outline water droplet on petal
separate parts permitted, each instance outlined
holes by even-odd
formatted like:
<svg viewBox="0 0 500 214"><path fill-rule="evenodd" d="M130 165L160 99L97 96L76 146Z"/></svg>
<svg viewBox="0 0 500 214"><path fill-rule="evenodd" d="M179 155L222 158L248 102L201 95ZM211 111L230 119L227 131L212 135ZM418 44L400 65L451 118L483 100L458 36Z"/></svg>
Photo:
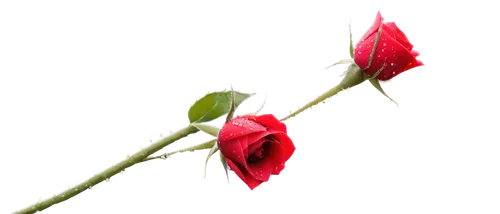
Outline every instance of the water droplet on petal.
<svg viewBox="0 0 500 214"><path fill-rule="evenodd" d="M363 52L359 51L358 50L358 54L361 54Z"/></svg>
<svg viewBox="0 0 500 214"><path fill-rule="evenodd" d="M394 63L391 63L391 66L394 66Z"/></svg>
<svg viewBox="0 0 500 214"><path fill-rule="evenodd" d="M386 46L386 43L383 43L383 46Z"/></svg>

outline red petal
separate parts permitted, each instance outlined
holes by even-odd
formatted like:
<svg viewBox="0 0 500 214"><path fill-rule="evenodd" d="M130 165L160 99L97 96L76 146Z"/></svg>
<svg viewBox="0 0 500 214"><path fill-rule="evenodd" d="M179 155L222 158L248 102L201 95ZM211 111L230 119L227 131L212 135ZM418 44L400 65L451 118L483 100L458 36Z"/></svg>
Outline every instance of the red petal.
<svg viewBox="0 0 500 214"><path fill-rule="evenodd" d="M221 152L226 158L230 158L235 162L244 166L246 166L246 160L249 154L253 154L248 151L248 147L258 142L266 136L272 133L265 131L260 132L251 134L239 137L235 139L232 139L228 141L218 141L218 146Z"/></svg>
<svg viewBox="0 0 500 214"><path fill-rule="evenodd" d="M273 133L273 135L279 143L280 146L282 150L280 154L282 155L279 155L283 158L279 161L282 161L283 163L286 161L291 157L295 150L295 147L292 141L289 137L289 136L283 133Z"/></svg>
<svg viewBox="0 0 500 214"><path fill-rule="evenodd" d="M241 142L247 140L243 138L237 138L239 139L234 139L229 141L219 142L218 141L218 146L220 150L221 153L228 159L230 159L235 162L242 165L246 165L246 159L243 151L242 144L246 144L246 142Z"/></svg>
<svg viewBox="0 0 500 214"><path fill-rule="evenodd" d="M240 169L237 164L236 164L230 159L226 158L226 161L231 170L233 170L238 177L242 180L244 181L246 180L244 175L242 171Z"/></svg>
<svg viewBox="0 0 500 214"><path fill-rule="evenodd" d="M274 175L279 175L281 171L285 168L285 163L281 163L283 164L280 164L276 166L275 167L272 173Z"/></svg>
<svg viewBox="0 0 500 214"><path fill-rule="evenodd" d="M383 17L382 17L380 12L378 11L375 19L373 24L372 25L365 33L361 38L361 41L366 41L368 38L369 37L376 32L377 32L380 25L383 21ZM358 43L356 46L357 46L360 44Z"/></svg>
<svg viewBox="0 0 500 214"><path fill-rule="evenodd" d="M411 69L415 67L416 67L424 65L421 61L415 59L414 61L407 65L404 69L404 71Z"/></svg>
<svg viewBox="0 0 500 214"><path fill-rule="evenodd" d="M252 133L252 134L240 137L241 138L246 139L240 141L245 157L248 158L249 150L248 152L249 148L248 147L253 144L254 144L260 140L264 140L263 138L271 133L267 132L268 131L262 131L264 132ZM250 153L251 155L251 152Z"/></svg>
<svg viewBox="0 0 500 214"><path fill-rule="evenodd" d="M231 120L224 124L224 125L220 131L218 137L219 141L228 141L232 139L233 139L253 133L267 130L266 127L245 118L241 117L234 118L236 119Z"/></svg>
<svg viewBox="0 0 500 214"><path fill-rule="evenodd" d="M412 55L410 51L409 51L402 45L391 38L387 38L387 42L392 40L391 44L395 44L391 46L390 53L393 54L388 57L387 64L383 72L378 75L376 79L383 81L389 80L395 78L401 74L402 74L408 64L412 63L416 59ZM394 50L391 49L394 47Z"/></svg>
<svg viewBox="0 0 500 214"><path fill-rule="evenodd" d="M251 164L247 164L247 170L258 180L263 181L265 182L269 180L270 176L274 171L276 167L276 165L279 165L284 162L279 161L283 158L281 158L282 153L281 150L282 150L280 145L279 142L275 141L273 143L272 141L267 155L267 156L257 162Z"/></svg>
<svg viewBox="0 0 500 214"><path fill-rule="evenodd" d="M409 53L414 57L418 57L420 54L418 51L414 50L413 50Z"/></svg>
<svg viewBox="0 0 500 214"><path fill-rule="evenodd" d="M257 180L248 172L243 168L238 167L238 165L234 163L230 160L227 160L227 165L228 163L229 167L235 176L240 180L241 184L242 185L251 193L263 186L265 182Z"/></svg>
<svg viewBox="0 0 500 214"><path fill-rule="evenodd" d="M405 34L398 28L394 22L386 22L388 23L384 23L383 29L387 34L393 38L404 47L408 50L410 50L410 52L413 48L413 46L410 42Z"/></svg>
<svg viewBox="0 0 500 214"><path fill-rule="evenodd" d="M262 144L268 141L267 139L263 138L262 138L248 146L247 150L245 151L246 153L246 157L248 160L248 156L251 154L255 153L255 151L261 147L262 147Z"/></svg>
<svg viewBox="0 0 500 214"><path fill-rule="evenodd" d="M270 129L287 133L286 125L277 119L274 115L270 114L265 114L257 116L255 115L246 115L242 116L242 117L252 120L261 125Z"/></svg>

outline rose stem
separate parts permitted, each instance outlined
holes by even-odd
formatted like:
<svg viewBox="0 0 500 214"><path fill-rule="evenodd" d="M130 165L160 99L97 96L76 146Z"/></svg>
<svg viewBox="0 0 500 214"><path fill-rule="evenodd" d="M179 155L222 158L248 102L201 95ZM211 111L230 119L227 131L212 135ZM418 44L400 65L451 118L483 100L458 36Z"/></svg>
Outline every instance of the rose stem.
<svg viewBox="0 0 500 214"><path fill-rule="evenodd" d="M179 155L186 152L193 152L191 151L204 152L210 150L215 144L217 142L215 138L211 140L191 145L186 146L172 151L164 152L161 153L157 155L152 155L147 157L142 160L143 162L147 162L155 160L161 160L165 158L167 158L173 155Z"/></svg>
<svg viewBox="0 0 500 214"><path fill-rule="evenodd" d="M53 207L55 205L61 205L63 202L68 201L81 194L91 187L95 187L105 182L107 178L110 178L118 174L122 171L133 167L137 164L143 161L144 158L157 152L168 146L173 144L187 136L198 132L198 129L189 124L181 128L151 144L123 159L115 164L110 166L78 184L72 186L47 198L36 202L30 205L14 211L14 213L19 214L41 212Z"/></svg>
<svg viewBox="0 0 500 214"><path fill-rule="evenodd" d="M328 98L333 96L339 92L359 84L366 80L367 78L361 70L356 64L351 64L349 67L345 77L339 84L329 90L308 103L299 109L280 120L284 121L295 116L307 109L311 107L320 103Z"/></svg>

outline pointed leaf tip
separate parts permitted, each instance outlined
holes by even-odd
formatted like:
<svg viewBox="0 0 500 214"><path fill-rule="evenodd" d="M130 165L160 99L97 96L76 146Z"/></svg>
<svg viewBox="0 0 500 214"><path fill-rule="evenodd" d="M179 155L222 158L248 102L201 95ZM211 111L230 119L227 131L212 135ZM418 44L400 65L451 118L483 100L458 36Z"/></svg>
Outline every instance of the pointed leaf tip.
<svg viewBox="0 0 500 214"><path fill-rule="evenodd" d="M226 160L221 151L220 155L220 159L226 174L227 180L229 184L228 168L228 165Z"/></svg>
<svg viewBox="0 0 500 214"><path fill-rule="evenodd" d="M226 118L226 122L231 121L229 120L233 119L233 116L236 108L235 105L235 98L234 91L232 87L231 85L231 97L230 101L229 110L228 114Z"/></svg>
<svg viewBox="0 0 500 214"><path fill-rule="evenodd" d="M208 162L212 155L218 151L219 149L217 143L215 143L215 144L211 149L208 154L207 158L205 162L204 174L204 178L206 178L206 170Z"/></svg>
<svg viewBox="0 0 500 214"><path fill-rule="evenodd" d="M369 78L370 83L380 92L389 99L393 102L399 107L398 103L395 101L385 93L380 84L379 80L375 78Z"/></svg>

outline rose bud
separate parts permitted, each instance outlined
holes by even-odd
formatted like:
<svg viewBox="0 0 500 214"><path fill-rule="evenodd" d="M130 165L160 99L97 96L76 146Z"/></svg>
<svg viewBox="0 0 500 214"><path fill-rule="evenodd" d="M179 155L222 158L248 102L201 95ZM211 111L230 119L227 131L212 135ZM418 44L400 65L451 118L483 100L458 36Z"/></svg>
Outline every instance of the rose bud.
<svg viewBox="0 0 500 214"><path fill-rule="evenodd" d="M384 22L380 12L378 12L374 22L355 47L354 54L354 62L368 75L375 75L379 69L384 68L376 77L379 80L389 80L401 73L412 68L423 65L423 63L415 58L419 55L419 52L412 50L413 46L403 32L398 28L394 22ZM380 35L380 39L374 53L370 66L368 67L373 47L375 44L380 25L382 27L382 31Z"/></svg>
<svg viewBox="0 0 500 214"><path fill-rule="evenodd" d="M287 134L286 125L278 120L274 115L268 114L263 115L249 115L239 116L225 123L218 135L218 146L220 150L231 170L235 172L238 177L252 189L269 180L271 174L278 175L284 169L285 163L293 154L295 147L292 141Z"/></svg>

